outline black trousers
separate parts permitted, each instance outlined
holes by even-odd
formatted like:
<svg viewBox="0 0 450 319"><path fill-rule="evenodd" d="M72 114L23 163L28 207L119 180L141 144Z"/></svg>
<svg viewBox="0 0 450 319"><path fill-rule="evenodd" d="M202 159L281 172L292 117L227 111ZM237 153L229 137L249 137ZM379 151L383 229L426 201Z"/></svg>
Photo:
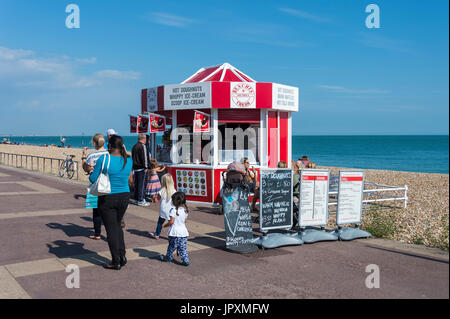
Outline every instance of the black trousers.
<svg viewBox="0 0 450 319"><path fill-rule="evenodd" d="M95 236L100 237L101 233L101 231L102 219L100 215L99 208L94 208L93 211L93 220L94 230Z"/></svg>
<svg viewBox="0 0 450 319"><path fill-rule="evenodd" d="M134 199L138 201L143 201L145 197L144 196L144 192L146 184L146 175L145 170L141 170L143 171L135 171L134 174Z"/></svg>
<svg viewBox="0 0 450 319"><path fill-rule="evenodd" d="M128 206L129 202L129 193L117 193L119 194L114 194L99 196L98 201L98 205L101 217L106 230L108 243L112 258L112 264L118 265L121 257L125 256L125 246L123 230L121 226L121 222Z"/></svg>

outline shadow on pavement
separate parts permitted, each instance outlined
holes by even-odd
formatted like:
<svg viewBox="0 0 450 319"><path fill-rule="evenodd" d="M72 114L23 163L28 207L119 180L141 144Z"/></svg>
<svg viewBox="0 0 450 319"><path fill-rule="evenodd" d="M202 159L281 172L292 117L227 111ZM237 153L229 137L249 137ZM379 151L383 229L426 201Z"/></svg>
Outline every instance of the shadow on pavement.
<svg viewBox="0 0 450 319"><path fill-rule="evenodd" d="M140 255L138 256L141 257L150 259L155 260L160 260L159 255L160 257L160 253L158 252L148 250L140 248L136 248L132 250Z"/></svg>
<svg viewBox="0 0 450 319"><path fill-rule="evenodd" d="M84 244L82 243L67 241L59 240L48 244L47 245L49 252L59 258L69 258L78 259L96 265L102 265L106 263L109 263L109 259L99 255L95 252L84 248Z"/></svg>
<svg viewBox="0 0 450 319"><path fill-rule="evenodd" d="M94 234L91 227L85 227L81 226L71 223L65 225L57 223L49 223L45 225L52 229L57 229L61 230L69 237L87 237ZM105 239L104 236L103 239Z"/></svg>
<svg viewBox="0 0 450 319"><path fill-rule="evenodd" d="M388 252L414 257L426 260L438 262L442 263L449 264L449 261L441 259L429 257L424 256L410 253L402 251L400 251L384 248L368 245L366 246L369 248L380 250L382 250Z"/></svg>

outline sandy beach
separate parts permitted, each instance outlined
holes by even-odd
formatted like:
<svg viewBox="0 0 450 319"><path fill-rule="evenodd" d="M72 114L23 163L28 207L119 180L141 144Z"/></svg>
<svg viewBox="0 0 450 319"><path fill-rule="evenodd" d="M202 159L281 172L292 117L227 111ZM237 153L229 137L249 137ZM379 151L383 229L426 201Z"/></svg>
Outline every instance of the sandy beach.
<svg viewBox="0 0 450 319"><path fill-rule="evenodd" d="M395 171L364 169L366 181L395 186L408 186L408 204L406 209L403 208L403 202L386 202L382 205L378 205L369 212L363 214L363 226L372 222L378 216L392 221L388 237L403 242L421 244L432 247L437 247L448 250L449 240L448 236L449 224L449 174L418 173ZM75 155L74 160L81 163L82 149L0 144L0 152L39 156L60 159L66 158L63 153ZM80 167L79 180L88 181L87 177ZM341 168L329 167L331 173L336 175ZM50 174L50 161L47 160L45 166L46 172ZM57 174L58 169L55 161L52 168L52 174ZM335 227L333 216L331 216L329 227ZM42 172L43 164L41 160L39 165ZM25 167L25 159L20 166ZM95 150L89 148L88 153ZM31 169L29 161L27 169ZM33 168L37 169L36 161ZM397 193L402 196L401 192Z"/></svg>

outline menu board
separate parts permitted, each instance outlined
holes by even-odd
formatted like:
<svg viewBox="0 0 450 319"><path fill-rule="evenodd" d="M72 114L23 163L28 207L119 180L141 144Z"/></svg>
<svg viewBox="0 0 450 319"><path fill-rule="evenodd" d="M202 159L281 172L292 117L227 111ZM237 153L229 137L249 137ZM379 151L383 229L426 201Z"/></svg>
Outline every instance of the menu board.
<svg viewBox="0 0 450 319"><path fill-rule="evenodd" d="M261 169L260 174L260 229L264 231L271 229L291 228L293 223L293 186L292 181L293 175L291 169Z"/></svg>
<svg viewBox="0 0 450 319"><path fill-rule="evenodd" d="M252 223L251 218L250 207L248 199L248 190L244 190L240 186L233 189L223 189L222 200L223 207L226 238L226 247L231 248L248 244L251 244L253 237Z"/></svg>
<svg viewBox="0 0 450 319"><path fill-rule="evenodd" d="M339 176L338 201L337 204L337 214L336 221L337 225L359 223L361 223L363 194L364 186L364 171L340 171Z"/></svg>
<svg viewBox="0 0 450 319"><path fill-rule="evenodd" d="M328 220L328 201L329 179L329 170L313 169L302 169L300 179L300 192L299 215L299 227L316 226L323 226L327 224Z"/></svg>
<svg viewBox="0 0 450 319"><path fill-rule="evenodd" d="M186 170L178 169L176 172L176 186L178 191L183 191L186 195L195 196L200 196L207 197L207 186L206 171L202 170Z"/></svg>

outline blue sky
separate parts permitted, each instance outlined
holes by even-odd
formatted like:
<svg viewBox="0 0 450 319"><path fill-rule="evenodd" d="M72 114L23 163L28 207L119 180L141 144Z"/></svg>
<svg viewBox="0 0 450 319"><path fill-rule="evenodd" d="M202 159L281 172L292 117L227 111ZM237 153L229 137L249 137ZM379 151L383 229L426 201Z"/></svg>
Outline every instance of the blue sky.
<svg viewBox="0 0 450 319"><path fill-rule="evenodd" d="M292 1L122 1L80 0L72 1L80 7L81 29L67 29L65 8L71 1L53 0L34 1L0 0L0 134L77 135L102 132L111 127L128 136L128 115L140 111L140 89L165 84L179 83L201 67L229 63L261 82L274 82L300 87L300 111L294 115L294 134L306 135L339 134L449 134L449 96L449 36L448 1L436 0L432 2L399 0L393 1L328 0ZM370 2L380 6L381 29L367 29L365 8Z"/></svg>

